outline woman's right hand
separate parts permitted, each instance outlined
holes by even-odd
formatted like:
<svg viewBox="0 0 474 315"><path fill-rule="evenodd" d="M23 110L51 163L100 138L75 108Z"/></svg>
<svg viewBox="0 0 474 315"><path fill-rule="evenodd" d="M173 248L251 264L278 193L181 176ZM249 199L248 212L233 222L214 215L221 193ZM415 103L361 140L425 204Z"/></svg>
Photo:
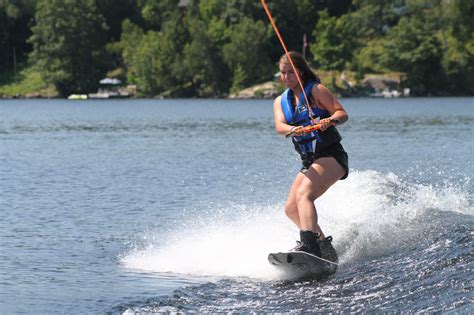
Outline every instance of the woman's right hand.
<svg viewBox="0 0 474 315"><path fill-rule="evenodd" d="M291 128L290 132L292 135L293 136L303 136L305 134L304 129L304 127L302 126L295 126Z"/></svg>

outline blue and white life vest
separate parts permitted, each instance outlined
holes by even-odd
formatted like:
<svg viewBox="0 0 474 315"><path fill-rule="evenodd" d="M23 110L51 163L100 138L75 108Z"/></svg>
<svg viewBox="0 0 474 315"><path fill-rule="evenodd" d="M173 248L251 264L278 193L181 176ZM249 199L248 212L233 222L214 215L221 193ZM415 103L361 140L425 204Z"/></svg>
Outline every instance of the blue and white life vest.
<svg viewBox="0 0 474 315"><path fill-rule="evenodd" d="M339 133L335 127L331 126L325 131L316 131L300 136L293 137L293 141L296 150L301 156L313 155L316 150L316 146L320 150L340 141L342 139ZM294 107L294 92L290 89L286 89L281 96L281 107L286 120L287 124L295 126L306 126L311 125L311 119L303 92L299 95L298 104ZM311 95L311 89L320 82L308 82L305 87L305 93L307 96L310 103L312 112L316 120L327 118L331 115L328 111L319 107L315 106L314 102Z"/></svg>

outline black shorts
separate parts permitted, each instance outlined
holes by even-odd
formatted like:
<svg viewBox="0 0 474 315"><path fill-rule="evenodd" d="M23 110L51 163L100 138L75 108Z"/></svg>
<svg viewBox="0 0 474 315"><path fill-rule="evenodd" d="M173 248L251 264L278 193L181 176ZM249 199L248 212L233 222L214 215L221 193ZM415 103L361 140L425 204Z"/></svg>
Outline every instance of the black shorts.
<svg viewBox="0 0 474 315"><path fill-rule="evenodd" d="M342 180L347 178L349 170L348 165L348 156L346 152L340 143L336 143L328 147L321 150L316 149L316 151L312 157L311 161L303 161L303 166L300 171L301 173L305 174L309 168L318 158L327 157L332 157L342 166L346 173L340 178Z"/></svg>

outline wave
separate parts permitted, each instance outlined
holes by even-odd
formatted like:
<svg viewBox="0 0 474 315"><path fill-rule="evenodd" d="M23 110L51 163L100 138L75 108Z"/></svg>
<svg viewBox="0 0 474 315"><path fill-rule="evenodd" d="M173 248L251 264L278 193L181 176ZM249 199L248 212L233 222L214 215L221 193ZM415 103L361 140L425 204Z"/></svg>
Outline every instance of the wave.
<svg viewBox="0 0 474 315"><path fill-rule="evenodd" d="M338 182L322 197L316 201L320 225L325 233L334 237L334 246L339 253L342 267L377 257L382 257L401 250L402 246L407 246L421 236L434 239L438 237L433 231L446 225L446 220L453 216L439 216L435 214L444 213L472 216L474 211L470 203L468 192L464 184L447 183L440 185L432 185L406 182L394 173L383 174L375 171L354 171L347 180ZM261 279L276 279L280 275L267 263L266 256L270 252L287 250L294 247L298 231L284 215L282 203L269 205L234 205L183 218L183 222L170 231L151 231L144 233L142 241L123 255L120 259L124 267L145 272L188 274L194 276L245 277Z"/></svg>

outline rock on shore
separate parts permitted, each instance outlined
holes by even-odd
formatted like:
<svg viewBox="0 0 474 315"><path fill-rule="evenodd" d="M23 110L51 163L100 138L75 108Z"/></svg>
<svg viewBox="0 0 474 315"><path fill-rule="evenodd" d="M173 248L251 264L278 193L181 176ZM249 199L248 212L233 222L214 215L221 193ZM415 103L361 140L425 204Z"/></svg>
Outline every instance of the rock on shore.
<svg viewBox="0 0 474 315"><path fill-rule="evenodd" d="M269 81L264 83L253 86L240 91L239 92L230 94L228 98L252 99L260 99L273 98L281 94L284 89L282 85L277 82Z"/></svg>

